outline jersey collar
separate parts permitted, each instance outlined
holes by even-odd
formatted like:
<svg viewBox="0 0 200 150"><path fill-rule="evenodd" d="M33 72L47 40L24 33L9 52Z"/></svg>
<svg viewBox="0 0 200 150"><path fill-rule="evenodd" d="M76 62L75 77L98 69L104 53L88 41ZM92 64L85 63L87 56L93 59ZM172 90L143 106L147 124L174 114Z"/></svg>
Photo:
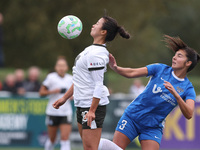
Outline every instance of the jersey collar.
<svg viewBox="0 0 200 150"><path fill-rule="evenodd" d="M105 47L106 49L106 44L92 44L92 45Z"/></svg>
<svg viewBox="0 0 200 150"><path fill-rule="evenodd" d="M172 74L174 78L180 81L184 81L185 79L184 78L180 78L175 75L173 70L172 73Z"/></svg>

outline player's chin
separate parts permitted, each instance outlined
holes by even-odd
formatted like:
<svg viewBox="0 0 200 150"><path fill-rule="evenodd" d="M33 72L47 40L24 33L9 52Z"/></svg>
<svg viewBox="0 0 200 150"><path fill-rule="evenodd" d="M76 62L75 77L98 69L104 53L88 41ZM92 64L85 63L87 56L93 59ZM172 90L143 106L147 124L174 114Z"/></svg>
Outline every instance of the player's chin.
<svg viewBox="0 0 200 150"><path fill-rule="evenodd" d="M93 33L91 29L90 35L93 37Z"/></svg>
<svg viewBox="0 0 200 150"><path fill-rule="evenodd" d="M174 71L176 69L176 65L175 64L171 64L173 65L171 66Z"/></svg>

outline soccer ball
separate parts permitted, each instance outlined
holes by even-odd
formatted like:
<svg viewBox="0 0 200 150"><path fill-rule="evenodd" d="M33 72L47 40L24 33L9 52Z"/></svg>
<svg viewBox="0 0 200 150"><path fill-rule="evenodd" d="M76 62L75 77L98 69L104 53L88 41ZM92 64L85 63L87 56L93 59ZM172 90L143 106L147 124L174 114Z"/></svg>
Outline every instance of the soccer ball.
<svg viewBox="0 0 200 150"><path fill-rule="evenodd" d="M77 17L72 15L68 15L64 17L59 21L59 22L57 26L58 31L60 35L64 38L69 39L73 39L79 36L82 31L82 27L83 28L81 20Z"/></svg>

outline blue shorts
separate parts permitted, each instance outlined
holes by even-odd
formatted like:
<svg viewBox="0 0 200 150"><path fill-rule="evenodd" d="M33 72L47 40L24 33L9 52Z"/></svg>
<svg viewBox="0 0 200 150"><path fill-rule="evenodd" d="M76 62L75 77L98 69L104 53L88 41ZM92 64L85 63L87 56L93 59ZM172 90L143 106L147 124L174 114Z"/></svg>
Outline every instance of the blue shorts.
<svg viewBox="0 0 200 150"><path fill-rule="evenodd" d="M153 140L160 144L162 137L162 133L163 135L162 129L160 127L154 128L155 127L149 128L150 127L144 128L146 127L141 127L139 124L134 121L128 116L124 113L120 119L116 128L116 131L118 131L124 134L132 141L138 136L139 136L139 141L144 140Z"/></svg>

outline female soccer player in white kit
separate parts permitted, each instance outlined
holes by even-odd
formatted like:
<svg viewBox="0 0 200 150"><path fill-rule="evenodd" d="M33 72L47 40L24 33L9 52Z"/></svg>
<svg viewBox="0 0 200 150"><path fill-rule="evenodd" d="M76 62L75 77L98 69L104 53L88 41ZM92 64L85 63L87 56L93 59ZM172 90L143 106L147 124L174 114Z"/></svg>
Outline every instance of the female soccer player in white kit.
<svg viewBox="0 0 200 150"><path fill-rule="evenodd" d="M55 68L56 72L49 73L43 83L40 89L40 95L43 96L49 95L49 101L46 110L46 124L48 128L48 134L49 138L46 142L45 145L45 150L53 150L55 141L56 140L57 130L60 129L61 138L60 143L61 146L61 150L71 150L70 145L69 136L71 132L72 114L72 109L70 101L68 101L59 109L55 109L51 106L55 101L63 96L67 90L71 87L72 83L72 75L65 73L69 70L68 69L67 61L63 57L59 57L56 63Z"/></svg>
<svg viewBox="0 0 200 150"><path fill-rule="evenodd" d="M117 66L117 64L114 57L110 53L110 60L109 64L112 69L119 74L125 77L129 78L133 78L145 76L151 77L145 89L125 110L123 115L119 121L114 135L113 141L114 143L105 139L101 139L99 146L99 150L118 150L125 149L128 145L134 139L138 136L140 141L142 150L159 150L160 144L162 137L165 119L170 112L178 105L180 109L185 118L188 119L192 118L194 111L195 100L196 96L194 88L191 83L187 77L187 73L193 69L199 61L200 57L198 53L194 50L186 45L180 38L176 37L172 37L165 35L165 41L168 47L172 49L175 53L172 59L172 65L170 66L160 63L148 65L146 67L138 68L125 68ZM116 148L117 144L120 148Z"/></svg>
<svg viewBox="0 0 200 150"><path fill-rule="evenodd" d="M84 150L97 150L101 134L103 122L106 114L106 106L109 102L108 98L109 94L108 89L103 84L104 76L104 72L106 72L106 66L109 61L109 53L106 47L106 43L112 41L118 33L124 38L128 39L130 36L122 27L117 24L116 20L108 16L103 16L105 17L100 18L97 23L93 25L90 34L93 38L93 44L80 53L75 60L75 64L73 68L73 84L69 91L66 92L66 93L62 98L55 102L53 106L58 109L70 96L74 95L74 103L77 108L77 119L79 132L82 139Z"/></svg>

